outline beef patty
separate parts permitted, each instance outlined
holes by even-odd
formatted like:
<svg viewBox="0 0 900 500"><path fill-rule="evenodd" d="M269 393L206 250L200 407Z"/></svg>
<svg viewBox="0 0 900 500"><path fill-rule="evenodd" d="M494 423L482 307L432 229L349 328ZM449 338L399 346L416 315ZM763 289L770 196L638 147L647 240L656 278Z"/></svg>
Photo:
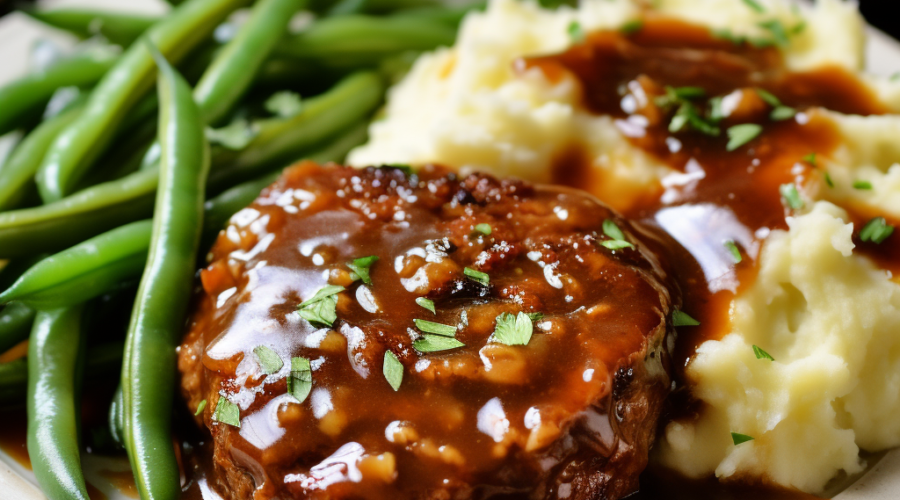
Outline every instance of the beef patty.
<svg viewBox="0 0 900 500"><path fill-rule="evenodd" d="M462 178L430 166L415 174L399 168L354 169L303 163L289 169L250 206L234 216L211 250L187 335L178 353L183 392L192 411L207 402L197 419L211 432L214 468L210 481L226 499L302 498L446 499L506 497L592 499L616 499L632 493L646 464L662 402L669 388L666 345L672 342L669 314L673 301L662 270L635 227L587 194L566 188L539 186L477 174Z"/></svg>

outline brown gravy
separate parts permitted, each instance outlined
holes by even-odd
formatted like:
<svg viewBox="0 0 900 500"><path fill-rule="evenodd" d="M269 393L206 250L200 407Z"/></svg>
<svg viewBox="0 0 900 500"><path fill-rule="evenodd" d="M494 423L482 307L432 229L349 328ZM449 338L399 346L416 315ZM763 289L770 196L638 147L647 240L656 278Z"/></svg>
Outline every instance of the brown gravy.
<svg viewBox="0 0 900 500"><path fill-rule="evenodd" d="M582 84L584 104L595 113L614 116L632 133L630 141L673 169L696 176L618 208L627 216L643 220L654 230L660 247L665 249L684 294L683 309L702 322L700 327L681 332L676 355L679 377L697 346L705 340L719 338L728 330L727 303L743 288L752 283L761 239L771 229L784 229L787 210L778 192L781 184L819 178L823 174L802 158L812 152L826 157L840 141L834 126L814 111L816 107L864 115L882 113L886 110L854 76L835 67L802 74L785 71L780 54L774 49L758 49L713 37L706 29L671 20L647 17L641 30L631 35L609 32L591 34L585 42L560 55L524 60L522 67L539 67L551 80L573 76ZM721 96L743 88L745 95L737 109L740 120L725 118L719 124L720 136L710 136L696 131L668 132L673 110L663 110L651 105L623 109L623 98L633 104L636 90L652 96L664 94L664 85L703 87L707 96L692 101L699 108L708 108L708 97ZM714 480L690 481L664 470L650 469L643 474L638 499L774 499L807 500L817 497L753 485L723 485ZM554 171L555 183L583 188L602 197L607 188L595 174L577 144L557 160ZM203 499L204 471L210 469L209 445L189 438L184 457L189 480L184 499ZM24 440L24 411L0 415L0 446L24 466L29 466ZM885 269L900 273L900 238L896 233L880 245L855 240L857 248ZM763 88L805 116L802 124L796 120L774 121L767 118L770 108L750 94L753 88ZM726 152L726 127L739 123L756 123L764 127L761 136L732 152ZM729 256L718 247L728 238L738 243L744 261L736 266L723 264ZM848 206L857 231L873 214ZM688 397L685 401L674 408L675 412L691 411ZM702 251L712 246L720 249L716 252ZM726 267L732 270L715 274Z"/></svg>

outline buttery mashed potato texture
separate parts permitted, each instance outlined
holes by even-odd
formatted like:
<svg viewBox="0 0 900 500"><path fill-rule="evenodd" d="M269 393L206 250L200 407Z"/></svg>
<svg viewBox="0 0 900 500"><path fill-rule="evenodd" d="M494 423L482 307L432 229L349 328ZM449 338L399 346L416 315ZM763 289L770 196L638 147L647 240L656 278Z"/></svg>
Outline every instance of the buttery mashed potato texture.
<svg viewBox="0 0 900 500"><path fill-rule="evenodd" d="M854 252L853 227L841 205L900 218L900 116L860 117L819 110L836 123L843 137L841 146L819 164L830 173L836 187L828 190L817 180L808 180L802 187L806 208L788 220L788 231L772 231L762 242L758 279L731 303L731 330L720 340L703 343L686 371L694 394L706 407L696 418L668 423L654 451L656 460L687 475L761 479L817 493L839 472L862 471L859 449L874 451L900 445L900 287L897 279ZM629 0L584 0L578 9L543 10L529 0L491 0L485 13L470 14L463 23L456 46L421 56L407 77L391 90L384 118L371 126L369 143L351 153L349 163L360 166L383 163L442 163L464 171L479 170L541 182L551 181L553 161L574 144L587 152L594 176L603 181L591 190L612 207L625 210L642 194L657 192L671 169L629 143L609 116L594 116L579 106L579 88L573 80L548 81L538 69L524 71L514 63L520 57L559 53L572 44L567 28L576 20L584 31L616 29L641 14L637 3ZM806 29L783 51L787 67L797 71L834 64L858 73L863 67L864 23L852 2L819 0L814 7L798 9L784 0L756 0L787 26L805 21ZM758 15L739 0L657 0L653 7L663 14L744 36L759 36ZM893 113L900 109L900 85L887 78L861 76ZM735 447L730 432L754 436L754 440ZM775 361L756 359L752 345L762 346ZM863 191L850 188L854 180L869 180L874 189Z"/></svg>

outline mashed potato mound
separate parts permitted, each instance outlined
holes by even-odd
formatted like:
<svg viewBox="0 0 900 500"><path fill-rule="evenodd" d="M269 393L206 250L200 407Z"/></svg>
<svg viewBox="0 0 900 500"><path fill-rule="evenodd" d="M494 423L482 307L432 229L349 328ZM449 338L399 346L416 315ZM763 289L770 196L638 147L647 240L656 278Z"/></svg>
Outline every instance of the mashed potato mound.
<svg viewBox="0 0 900 500"><path fill-rule="evenodd" d="M829 202L817 202L809 213L788 219L789 231L774 231L764 243L757 282L733 302L732 332L719 341L702 343L688 370L694 395L708 405L696 421L673 422L667 427L658 457L668 466L694 477L714 473L721 478L746 475L757 476L806 491L820 491L837 471L858 472L863 467L858 458L859 448L875 451L900 444L900 342L900 286L868 260L853 254L852 225L844 222L847 213ZM735 446L729 432L751 435L755 440ZM776 360L757 359L752 346L757 345Z"/></svg>
<svg viewBox="0 0 900 500"><path fill-rule="evenodd" d="M517 73L513 63L519 57L557 53L566 50L572 43L567 27L576 20L585 31L615 29L641 15L636 2L629 0L584 0L578 9L545 10L528 0L492 0L485 13L470 14L462 24L456 46L421 56L407 77L390 91L385 119L374 122L370 129L370 142L349 154L349 164L361 166L377 163L444 163L465 171L478 170L540 182L550 181L553 161L576 147L585 153L594 171L592 191L615 208L626 211L638 199L659 188L660 179L672 172L670 168L627 143L610 117L590 115L578 105L578 86L570 79L551 84L538 69ZM863 22L853 4L836 0L820 0L816 6L801 13L782 0L757 0L766 7L765 19L778 18L787 26L805 22L807 27L785 51L787 65L796 71L830 64L856 71L863 67ZM738 0L658 0L654 8L661 13L742 36L760 36L764 33L757 23L763 18ZM884 95L900 86L875 80Z"/></svg>
<svg viewBox="0 0 900 500"><path fill-rule="evenodd" d="M839 471L860 472L859 449L874 451L900 445L900 285L889 274L855 253L848 213L831 202L850 207L861 213L900 215L900 116L856 117L820 110L835 122L845 141L819 164L833 177L834 189L811 179L802 187L808 210L788 220L788 231L774 231L762 241L758 280L731 303L731 332L720 340L703 343L687 371L694 395L705 404L697 418L669 423L656 448L657 460L688 475L760 479L816 493ZM566 28L576 20L585 31L617 28L640 14L634 2L623 0L584 0L578 9L543 10L527 0L491 0L486 12L467 16L455 47L422 56L407 77L390 92L385 118L371 125L371 142L350 154L351 164L436 162L460 168L545 182L551 180L553 161L575 145L587 154L596 184L589 189L615 208L626 211L637 198L660 190L660 181L673 170L628 143L610 117L593 115L580 108L577 84L569 79L549 83L539 71L516 72L512 63L519 57L561 52L571 44ZM798 11L783 0L756 0L788 26L805 20L807 27L785 51L786 64L795 71L829 65L862 70L865 26L853 2L819 0L814 8ZM759 36L758 16L739 0L657 0L653 5L665 14L744 36ZM863 77L890 110L900 110L900 84L884 78ZM734 446L731 432L753 436L753 441ZM852 189L855 180L870 180L873 190ZM775 361L756 358L754 344L772 355Z"/></svg>

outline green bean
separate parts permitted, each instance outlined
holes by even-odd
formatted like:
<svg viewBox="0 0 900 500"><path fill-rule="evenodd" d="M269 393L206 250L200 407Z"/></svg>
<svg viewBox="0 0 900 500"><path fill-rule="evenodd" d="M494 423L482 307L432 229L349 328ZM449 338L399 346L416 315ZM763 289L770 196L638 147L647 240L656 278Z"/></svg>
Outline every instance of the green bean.
<svg viewBox="0 0 900 500"><path fill-rule="evenodd" d="M7 351L22 341L26 339L30 330L35 316L35 311L31 308L21 303L12 303L7 305L0 310L0 354Z"/></svg>
<svg viewBox="0 0 900 500"><path fill-rule="evenodd" d="M51 500L89 500L80 461L78 388L83 371L85 341L81 326L83 305L39 312L29 341L27 410L28 416L27 447L34 474L44 494Z"/></svg>
<svg viewBox="0 0 900 500"><path fill-rule="evenodd" d="M48 25L71 33L81 38L87 38L97 35L101 35L112 43L127 47L140 37L147 29L160 20L160 16L134 14L130 13L80 8L61 8L45 9L25 8L20 10L33 18Z"/></svg>
<svg viewBox="0 0 900 500"><path fill-rule="evenodd" d="M7 162L0 167L0 211L12 209L19 205L26 194L29 184L33 183L34 176L39 167L45 152L61 131L77 119L83 107L79 105L44 122L27 135L14 151Z"/></svg>
<svg viewBox="0 0 900 500"><path fill-rule="evenodd" d="M124 403L122 388L121 383L117 388L110 405L108 413L108 428L113 441L120 447L124 448L125 444L125 440L123 432L124 424L124 413L123 409Z"/></svg>
<svg viewBox="0 0 900 500"><path fill-rule="evenodd" d="M141 497L150 500L179 498L181 493L178 467L171 441L171 410L176 368L175 349L179 340L190 295L202 219L205 181L210 162L201 112L195 103L189 86L158 53L153 53L159 67L160 124L161 166L149 256L134 306L127 337L121 380L123 392L124 430L126 447Z"/></svg>
<svg viewBox="0 0 900 500"><path fill-rule="evenodd" d="M119 227L42 260L28 270L9 288L0 294L0 303L18 301L37 309L51 309L68 306L85 301L108 292L123 281L140 275L146 262L152 222L145 220Z"/></svg>
<svg viewBox="0 0 900 500"><path fill-rule="evenodd" d="M19 127L24 119L31 115L40 113L43 107L58 88L70 86L90 86L97 82L113 65L120 58L117 52L104 47L95 47L91 49L79 52L55 64L46 70L30 74L0 88L0 135Z"/></svg>
<svg viewBox="0 0 900 500"><path fill-rule="evenodd" d="M383 58L400 52L414 50L430 50L442 45L451 46L455 39L455 29L443 22L425 19L415 16L399 16L383 17L355 15L324 19L312 25L309 29L284 40L275 51L277 55L306 61L311 60L326 61L330 67L375 64Z"/></svg>
<svg viewBox="0 0 900 500"><path fill-rule="evenodd" d="M235 36L216 57L195 88L194 97L199 105L207 123L212 124L220 122L247 90L265 59L285 33L289 21L306 1L302 0L260 0L254 7L250 17Z"/></svg>
<svg viewBox="0 0 900 500"><path fill-rule="evenodd" d="M5 258L31 255L37 251L57 251L63 249L122 224L149 217L153 212L153 199L158 181L158 170L153 169L137 172L119 180L107 182L79 192L58 202L39 207L29 208L0 213L0 258Z"/></svg>
<svg viewBox="0 0 900 500"><path fill-rule="evenodd" d="M69 194L108 145L116 129L128 112L152 86L155 67L146 45L138 43L131 46L118 63L103 78L92 93L83 114L58 137L44 158L39 174L38 183L40 193L45 202L57 201ZM234 10L249 0L191 0L176 9L162 21L154 26L144 35L173 60L178 61L209 35L219 22Z"/></svg>
<svg viewBox="0 0 900 500"><path fill-rule="evenodd" d="M246 148L238 152L222 151L216 155L215 166L210 176L210 191L217 193L228 187L289 163L316 144L336 135L342 130L346 130L369 115L380 102L383 94L383 83L375 73L361 72L344 79L327 93L305 101L303 111L295 117L271 119L260 122L259 133Z"/></svg>
<svg viewBox="0 0 900 500"><path fill-rule="evenodd" d="M153 194L158 184L158 169L152 168L134 173L123 178L86 189L60 201L43 206L0 213L0 259L32 254L37 251L58 251L122 224L149 217L153 211ZM315 146L357 123L372 112L381 99L384 84L372 73L361 73L348 78L327 93L307 100L304 112L290 119L274 119L261 121L259 136L240 152L218 150L212 159L217 169L223 169L214 187L219 192L235 184L281 167L302 156Z"/></svg>

